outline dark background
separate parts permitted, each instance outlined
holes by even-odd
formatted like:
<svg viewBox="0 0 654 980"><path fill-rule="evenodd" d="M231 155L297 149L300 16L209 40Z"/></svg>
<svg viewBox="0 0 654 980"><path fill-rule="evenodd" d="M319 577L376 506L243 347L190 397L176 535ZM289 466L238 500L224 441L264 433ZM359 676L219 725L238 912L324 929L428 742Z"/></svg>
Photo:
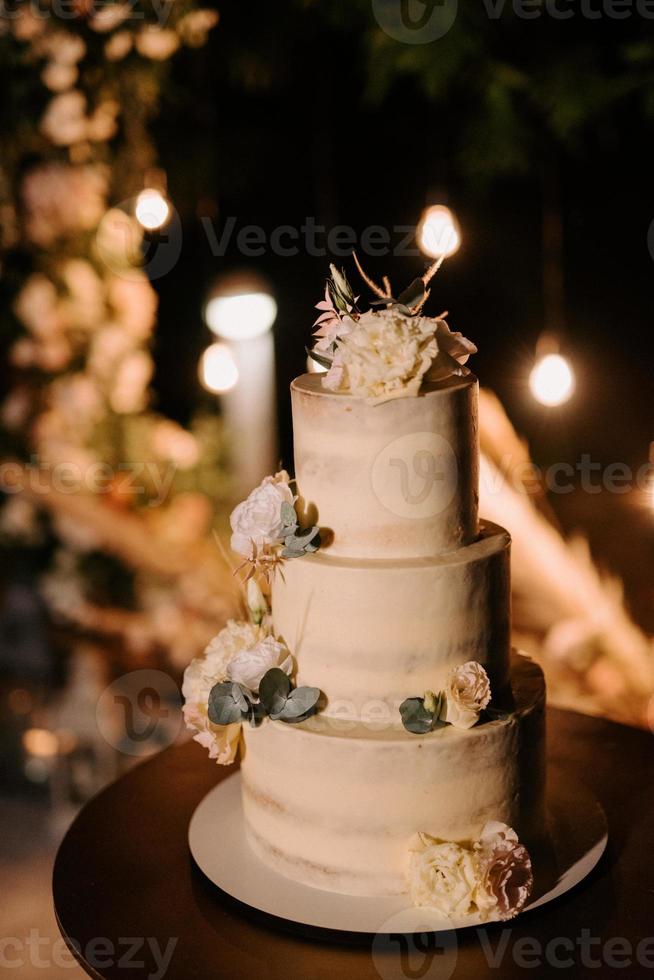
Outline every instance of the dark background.
<svg viewBox="0 0 654 980"><path fill-rule="evenodd" d="M226 2L205 50L180 55L155 132L173 201L183 221L183 255L173 271L155 283L161 298L156 385L160 407L183 420L198 396L197 361L210 336L202 321L202 305L215 276L234 267L266 274L280 306L275 329L283 456L290 464L289 380L306 369L304 351L330 259L307 256L302 244L296 257L243 257L235 244L236 232L248 223L261 226L268 236L277 225L301 226L309 215L322 225L348 224L359 235L367 225L414 225L427 203L447 203L460 219L464 243L435 279L429 311L450 310L450 325L475 341L480 349L472 365L483 384L497 391L539 463L578 459L582 452L605 464L619 459L636 467L646 462L654 432L651 388L654 346L652 339L652 260L646 236L654 215L651 174L652 46L654 23L638 17L585 19L576 5L571 20L521 20L507 10L499 20L490 20L481 3L461 5L456 23L444 38L427 45L403 45L382 36L368 2ZM560 262L566 292L562 344L578 375L575 397L555 411L536 406L526 386L537 339L549 322L543 286L542 218L553 205L564 229ZM386 274L400 287L423 269L424 258L390 256L365 259L371 276ZM213 256L200 218L210 218L218 235L229 216L238 221L225 257ZM497 84L517 72L522 85L510 110Z"/></svg>

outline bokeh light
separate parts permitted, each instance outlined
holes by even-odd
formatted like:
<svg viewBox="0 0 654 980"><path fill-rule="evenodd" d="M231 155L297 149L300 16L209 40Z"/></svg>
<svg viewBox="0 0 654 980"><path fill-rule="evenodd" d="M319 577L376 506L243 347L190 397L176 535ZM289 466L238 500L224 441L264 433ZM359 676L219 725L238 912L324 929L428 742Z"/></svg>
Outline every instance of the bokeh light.
<svg viewBox="0 0 654 980"><path fill-rule="evenodd" d="M418 229L418 243L421 251L430 257L436 259L453 255L459 248L461 244L461 233L459 224L455 216L449 208L444 205L433 205L424 211Z"/></svg>
<svg viewBox="0 0 654 980"><path fill-rule="evenodd" d="M560 354L550 353L538 360L530 373L529 382L532 393L535 399L544 406L553 407L561 405L568 401L572 395L575 387L575 377L571 366L567 359Z"/></svg>
<svg viewBox="0 0 654 980"><path fill-rule="evenodd" d="M155 188L146 188L137 196L135 207L135 216L140 225L147 230L157 230L167 223L170 215L170 205L163 193Z"/></svg>
<svg viewBox="0 0 654 980"><path fill-rule="evenodd" d="M238 381L239 373L233 354L228 345L221 343L215 343L205 350L201 358L199 371L200 379L205 388L214 393L224 393L234 388Z"/></svg>
<svg viewBox="0 0 654 980"><path fill-rule="evenodd" d="M272 296L265 292L252 292L232 295L214 295L208 301L205 310L205 318L208 326L217 335L228 340L244 340L253 338L265 333L272 327L277 315L277 304Z"/></svg>

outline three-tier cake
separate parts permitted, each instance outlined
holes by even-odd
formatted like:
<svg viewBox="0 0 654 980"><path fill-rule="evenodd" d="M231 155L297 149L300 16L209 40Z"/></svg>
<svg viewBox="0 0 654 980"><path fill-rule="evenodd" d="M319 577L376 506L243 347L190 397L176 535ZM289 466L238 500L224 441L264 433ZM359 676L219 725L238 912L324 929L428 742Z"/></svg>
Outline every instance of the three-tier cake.
<svg viewBox="0 0 654 980"><path fill-rule="evenodd" d="M382 292L381 309L361 314L345 276L333 269L318 325L317 357L328 373L303 375L292 383L295 484L283 472L267 479L232 515L233 545L248 569L249 622L231 623L188 670L185 685L187 722L219 761L231 761L242 733L242 789L247 838L260 859L283 875L324 890L366 896L410 893L414 903L434 905L449 914L478 910L490 917L508 918L524 905L532 883L528 851L544 833L544 680L539 666L510 648L510 537L503 528L478 520L477 381L464 365L474 346L448 328L443 318L425 317L426 276L396 300Z"/></svg>

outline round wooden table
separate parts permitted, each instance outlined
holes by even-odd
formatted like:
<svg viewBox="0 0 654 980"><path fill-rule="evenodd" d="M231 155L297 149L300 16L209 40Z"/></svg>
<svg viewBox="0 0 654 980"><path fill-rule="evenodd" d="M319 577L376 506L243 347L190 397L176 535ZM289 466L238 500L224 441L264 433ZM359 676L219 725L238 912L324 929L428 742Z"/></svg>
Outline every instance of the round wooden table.
<svg viewBox="0 0 654 980"><path fill-rule="evenodd" d="M568 895L513 922L451 934L442 945L436 938L340 935L294 926L240 905L216 889L193 864L187 844L187 825L196 806L214 784L233 770L216 767L196 743L170 748L125 775L83 808L62 843L55 864L53 882L55 910L62 934L90 977L161 980L251 980L262 977L274 980L439 980L491 977L500 980L529 976L624 977L652 976L654 965L654 901L654 744L652 734L569 712L549 710L548 759L587 785L603 804L609 823L609 849L592 875Z"/></svg>

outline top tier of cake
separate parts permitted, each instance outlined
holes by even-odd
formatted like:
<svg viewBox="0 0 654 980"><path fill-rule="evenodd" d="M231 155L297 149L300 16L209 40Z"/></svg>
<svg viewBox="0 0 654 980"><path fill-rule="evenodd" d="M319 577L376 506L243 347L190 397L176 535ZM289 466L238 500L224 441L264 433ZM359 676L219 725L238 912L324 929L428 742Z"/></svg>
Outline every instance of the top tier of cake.
<svg viewBox="0 0 654 980"><path fill-rule="evenodd" d="M477 417L478 385L473 375L425 385L417 397L401 398L375 405L346 393L325 391L319 374L299 376L292 384L295 473L306 514L323 529L324 547L337 556L377 559L431 557L470 544L478 535L478 440Z"/></svg>

